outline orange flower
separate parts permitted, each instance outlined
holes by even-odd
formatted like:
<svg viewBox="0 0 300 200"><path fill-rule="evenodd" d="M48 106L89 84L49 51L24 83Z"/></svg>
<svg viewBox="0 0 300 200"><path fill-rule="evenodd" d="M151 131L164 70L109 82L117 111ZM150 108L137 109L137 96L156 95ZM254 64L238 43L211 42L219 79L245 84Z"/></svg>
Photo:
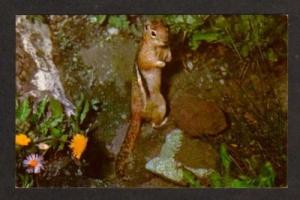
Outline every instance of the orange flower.
<svg viewBox="0 0 300 200"><path fill-rule="evenodd" d="M31 139L24 134L20 133L15 136L15 141L16 145L23 146L28 146L28 145L31 141Z"/></svg>
<svg viewBox="0 0 300 200"><path fill-rule="evenodd" d="M77 159L81 159L80 158L86 147L88 139L87 137L81 134L77 134L75 135L74 135L71 141L71 144L68 146L70 147L72 151L72 155Z"/></svg>

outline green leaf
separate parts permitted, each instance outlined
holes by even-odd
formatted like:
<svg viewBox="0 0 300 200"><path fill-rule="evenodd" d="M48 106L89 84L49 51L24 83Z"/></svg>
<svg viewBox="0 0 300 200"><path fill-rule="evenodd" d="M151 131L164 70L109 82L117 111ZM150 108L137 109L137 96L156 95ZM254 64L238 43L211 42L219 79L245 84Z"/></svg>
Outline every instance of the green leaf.
<svg viewBox="0 0 300 200"><path fill-rule="evenodd" d="M258 179L258 185L261 187L272 187L274 185L275 181L276 174L273 168L271 163L270 162L266 162L262 168L261 167L260 173Z"/></svg>
<svg viewBox="0 0 300 200"><path fill-rule="evenodd" d="M120 15L118 16L110 16L108 22L111 27L114 27L120 29L128 29L129 25L129 23L127 19L126 15Z"/></svg>
<svg viewBox="0 0 300 200"><path fill-rule="evenodd" d="M235 188L246 188L253 187L251 180L247 180L233 179L230 184L230 187Z"/></svg>
<svg viewBox="0 0 300 200"><path fill-rule="evenodd" d="M222 178L218 172L214 171L209 175L210 185L211 183L212 187L222 187L223 185Z"/></svg>
<svg viewBox="0 0 300 200"><path fill-rule="evenodd" d="M228 154L226 145L224 144L225 143L221 144L220 148L220 152L221 162L224 168L225 168L225 172L228 173L229 171L230 166L231 162L231 160L229 154Z"/></svg>
<svg viewBox="0 0 300 200"><path fill-rule="evenodd" d="M273 51L274 50L270 48L267 52L267 57L269 61L273 62L277 62L278 61L278 57L277 54Z"/></svg>
<svg viewBox="0 0 300 200"><path fill-rule="evenodd" d="M201 41L212 42L216 41L220 38L221 34L218 32L208 32L204 33L202 32L198 32L194 34L193 33L193 37L192 40L197 41Z"/></svg>
<svg viewBox="0 0 300 200"><path fill-rule="evenodd" d="M186 169L184 169L183 172L183 180L188 183L191 187L200 188L201 186L197 178L193 173Z"/></svg>
<svg viewBox="0 0 300 200"><path fill-rule="evenodd" d="M80 115L80 124L83 122L86 117L87 114L89 110L89 103L86 99L84 105L84 106L82 111Z"/></svg>
<svg viewBox="0 0 300 200"><path fill-rule="evenodd" d="M59 101L54 99L51 99L50 102L50 109L53 117L59 117L63 115L63 109Z"/></svg>
<svg viewBox="0 0 300 200"><path fill-rule="evenodd" d="M75 121L78 122L80 121L80 115L82 110L82 106L85 100L83 93L80 93L80 97L79 98L76 102L76 110L75 117Z"/></svg>
<svg viewBox="0 0 300 200"><path fill-rule="evenodd" d="M48 122L49 128L54 128L58 126L63 120L63 116L59 116L61 117L53 117L49 118Z"/></svg>
<svg viewBox="0 0 300 200"><path fill-rule="evenodd" d="M22 122L26 121L26 120L29 116L31 112L30 105L29 107L29 102L28 98L27 98L23 100L18 107L16 113L16 118Z"/></svg>
<svg viewBox="0 0 300 200"><path fill-rule="evenodd" d="M46 98L45 96L41 102L40 101L37 108L36 117L37 115L37 120L39 120L41 118L45 111L48 101L48 97L46 95Z"/></svg>
<svg viewBox="0 0 300 200"><path fill-rule="evenodd" d="M245 45L243 45L241 49L241 54L244 58L248 56L249 54L249 48L247 44Z"/></svg>
<svg viewBox="0 0 300 200"><path fill-rule="evenodd" d="M215 27L217 27L219 29L225 29L226 24L226 20L225 20L224 16L220 15L215 19Z"/></svg>
<svg viewBox="0 0 300 200"><path fill-rule="evenodd" d="M47 121L43 121L45 122L40 123L38 127L37 126L38 133L39 131L42 135L46 135L48 131L49 128L48 125Z"/></svg>
<svg viewBox="0 0 300 200"><path fill-rule="evenodd" d="M50 131L51 135L57 138L61 137L63 133L58 129L56 128L52 128Z"/></svg>
<svg viewBox="0 0 300 200"><path fill-rule="evenodd" d="M201 41L205 41L209 43L215 42L219 41L221 34L222 33L216 32L197 32L193 33L191 40L190 39L189 44L192 50L196 50L199 46Z"/></svg>
<svg viewBox="0 0 300 200"><path fill-rule="evenodd" d="M62 135L60 138L61 143L62 142L66 142L68 138L68 135Z"/></svg>
<svg viewBox="0 0 300 200"><path fill-rule="evenodd" d="M33 186L33 180L32 176L29 176L31 175L24 173L26 174L22 175L19 176L21 181L21 187L24 188L29 188Z"/></svg>
<svg viewBox="0 0 300 200"><path fill-rule="evenodd" d="M38 130L43 134L41 135L46 135L48 133L49 129L52 129L58 127L58 126L63 120L63 116L59 116L61 117L51 117L39 124L41 125L38 126Z"/></svg>
<svg viewBox="0 0 300 200"><path fill-rule="evenodd" d="M187 15L186 18L186 23L189 24L194 24L196 21L195 17L194 17L191 15Z"/></svg>
<svg viewBox="0 0 300 200"><path fill-rule="evenodd" d="M61 136L59 141L60 141L58 148L58 151L63 150L65 146L65 144L68 138L68 135L63 135Z"/></svg>

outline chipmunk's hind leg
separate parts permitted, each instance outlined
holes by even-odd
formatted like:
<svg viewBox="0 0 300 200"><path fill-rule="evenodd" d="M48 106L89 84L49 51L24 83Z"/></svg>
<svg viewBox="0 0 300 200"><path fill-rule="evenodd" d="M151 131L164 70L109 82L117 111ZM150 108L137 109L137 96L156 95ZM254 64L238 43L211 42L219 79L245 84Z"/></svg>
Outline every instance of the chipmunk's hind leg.
<svg viewBox="0 0 300 200"><path fill-rule="evenodd" d="M167 118L165 118L166 112L166 104L165 100L161 94L158 94L153 102L155 102L156 105L154 111L153 109L152 121L152 125L154 128L158 128L162 126L167 122Z"/></svg>

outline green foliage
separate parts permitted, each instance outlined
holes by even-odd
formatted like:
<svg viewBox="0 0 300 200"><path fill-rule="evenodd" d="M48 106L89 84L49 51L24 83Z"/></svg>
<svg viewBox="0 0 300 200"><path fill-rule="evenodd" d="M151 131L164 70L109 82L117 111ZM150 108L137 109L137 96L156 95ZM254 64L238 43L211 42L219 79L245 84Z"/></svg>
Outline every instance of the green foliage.
<svg viewBox="0 0 300 200"><path fill-rule="evenodd" d="M254 58L259 58L272 63L277 61L285 55L286 48L281 49L275 48L274 45L280 43L286 46L287 42L287 24L284 16L260 15L163 15L155 16L147 16L150 18L162 18L169 26L172 34L175 38L179 38L178 42L185 42L191 50L197 50L203 42L212 44L217 43L225 45L229 48L242 60ZM114 27L132 34L138 37L137 30L138 24L135 26L129 22L129 16L123 15L92 15L89 18L92 23L96 23L101 25L105 25L106 20L109 27Z"/></svg>
<svg viewBox="0 0 300 200"><path fill-rule="evenodd" d="M43 115L45 111L46 107L48 103L48 99L47 95L44 99L43 97L43 100L39 102L37 109L37 111L34 116L35 120L40 120L40 119Z"/></svg>
<svg viewBox="0 0 300 200"><path fill-rule="evenodd" d="M28 174L23 174L19 175L19 177L21 184L20 186L23 188L29 188L33 186L34 180L33 182L33 177Z"/></svg>
<svg viewBox="0 0 300 200"><path fill-rule="evenodd" d="M205 41L209 43L213 43L219 40L221 35L219 33L213 32L197 32L193 34L190 41L189 42L189 46L190 46L192 50L196 50L199 46L201 43L201 41Z"/></svg>
<svg viewBox="0 0 300 200"><path fill-rule="evenodd" d="M201 186L200 182L199 181L195 175L191 172L189 170L185 170L184 168L183 173L183 180L187 183L188 183L189 186L193 188L200 188Z"/></svg>
<svg viewBox="0 0 300 200"><path fill-rule="evenodd" d="M226 173L228 173L230 169L231 160L226 148L225 144L221 144L220 150L220 154L221 162L224 168Z"/></svg>
<svg viewBox="0 0 300 200"><path fill-rule="evenodd" d="M22 133L28 136L31 140L30 144L25 147L16 146L17 178L18 185L22 187L32 187L35 181L31 175L24 173L24 169L22 163L26 156L31 153L46 154L49 160L50 158L56 155L57 152L62 151L70 158L66 145L73 135L78 133L82 134L87 133L88 130L83 126L89 112L92 108L88 100L81 93L79 101L77 101L75 115L70 117L65 114L62 104L55 99L46 96L40 101L35 103L33 99L27 98L23 100L17 100L16 107L16 133ZM50 147L47 149L39 149L38 145L42 143ZM93 106L96 107L96 100L94 100Z"/></svg>
<svg viewBox="0 0 300 200"><path fill-rule="evenodd" d="M28 20L29 19L32 23L36 23L36 22L40 23L44 23L45 21L45 19L43 15L28 15L26 16Z"/></svg>
<svg viewBox="0 0 300 200"><path fill-rule="evenodd" d="M230 170L231 160L226 147L225 144L221 144L220 150L220 154L222 167L224 170L224 172L220 174L220 173L216 171L212 172L209 176L210 183L212 187L222 187L239 188L260 187L270 187L274 186L275 180L275 172L270 162L266 162L262 167L257 177L249 177L244 175L240 175L236 178L232 177L230 174Z"/></svg>
<svg viewBox="0 0 300 200"><path fill-rule="evenodd" d="M31 110L29 106L29 101L27 97L26 99L21 102L16 110L16 119L20 122L24 122L29 116L31 112Z"/></svg>
<svg viewBox="0 0 300 200"><path fill-rule="evenodd" d="M114 27L120 29L120 30L124 30L128 29L129 25L129 21L127 20L127 16L125 15L121 15L117 16L111 15L113 16L109 16L108 23L110 27Z"/></svg>
<svg viewBox="0 0 300 200"><path fill-rule="evenodd" d="M275 179L275 171L274 171L272 166L270 162L266 162L262 168L261 168L259 176L257 180L259 186L262 187L272 187L274 185Z"/></svg>
<svg viewBox="0 0 300 200"><path fill-rule="evenodd" d="M183 34L184 38L186 39L189 46L192 50L198 49L202 42L213 43L220 43L225 45L232 49L237 55L241 59L260 56L262 58L271 62L276 62L279 56L286 56L281 52L271 46L276 42L280 42L286 45L287 37L287 27L286 22L282 16L260 15L232 15L228 16L222 15L171 15L165 17L167 23L170 27L173 34Z"/></svg>
<svg viewBox="0 0 300 200"><path fill-rule="evenodd" d="M51 99L50 102L49 106L50 108L51 113L54 118L60 118L63 114L63 109L59 101L55 100L56 99Z"/></svg>
<svg viewBox="0 0 300 200"><path fill-rule="evenodd" d="M76 108L75 119L78 124L82 124L87 115L87 114L90 109L90 105L88 100L84 97L83 93L81 93L80 96L79 100L76 103Z"/></svg>
<svg viewBox="0 0 300 200"><path fill-rule="evenodd" d="M23 133L30 132L31 136L36 142L45 141L50 147L55 149L59 145L65 144L67 138L71 136L76 132L80 131L80 126L83 122L86 117L88 112L90 108L88 101L82 96L83 102L85 103L79 105L76 107L77 111L75 115L76 121L66 116L63 110L63 108L59 101L52 98L45 96L41 101L37 103L36 109L32 108L35 107L29 105L34 103L27 99L22 100L17 104L16 115L16 130Z"/></svg>
<svg viewBox="0 0 300 200"><path fill-rule="evenodd" d="M175 38L179 38L179 42L185 41L188 46L191 50L197 50L203 42L212 44L215 43L223 44L229 48L242 60L254 58L258 58L271 62L277 62L281 57L286 56L284 52L287 49L278 49L273 46L280 43L286 46L287 40L287 24L284 16L262 15L160 15L158 16L147 16L150 18L162 18L169 26L172 34ZM116 28L122 31L125 31L136 36L141 32L140 21L144 21L142 16L136 18L139 18L143 20L135 20L134 23L130 23L130 19L135 18L127 15L91 15L87 17L91 23L103 26L107 26ZM59 44L62 45L63 41Z"/></svg>
<svg viewBox="0 0 300 200"><path fill-rule="evenodd" d="M190 35L194 34L192 33L199 29L200 26L204 24L205 21L208 17L208 15L169 15L165 17L167 23L170 27L173 32L176 33L185 32L189 35Z"/></svg>

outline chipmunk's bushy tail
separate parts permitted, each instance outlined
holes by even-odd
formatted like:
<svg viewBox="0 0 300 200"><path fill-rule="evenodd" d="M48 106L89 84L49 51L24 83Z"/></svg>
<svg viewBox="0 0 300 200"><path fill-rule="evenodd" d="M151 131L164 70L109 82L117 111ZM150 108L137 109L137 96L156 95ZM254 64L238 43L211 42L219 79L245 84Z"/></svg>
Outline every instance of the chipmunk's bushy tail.
<svg viewBox="0 0 300 200"><path fill-rule="evenodd" d="M143 104L141 91L138 84L137 79L132 82L131 103L131 121L124 140L116 160L115 168L117 176L121 178L124 177L126 168L129 160L129 158L134 148L135 143L138 135L139 135L142 119L142 114Z"/></svg>

